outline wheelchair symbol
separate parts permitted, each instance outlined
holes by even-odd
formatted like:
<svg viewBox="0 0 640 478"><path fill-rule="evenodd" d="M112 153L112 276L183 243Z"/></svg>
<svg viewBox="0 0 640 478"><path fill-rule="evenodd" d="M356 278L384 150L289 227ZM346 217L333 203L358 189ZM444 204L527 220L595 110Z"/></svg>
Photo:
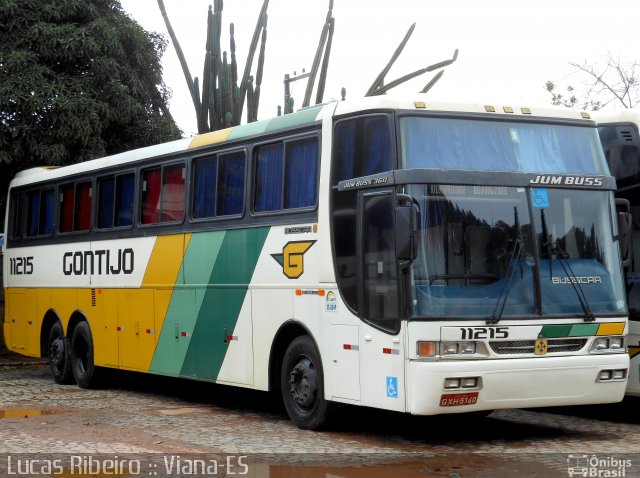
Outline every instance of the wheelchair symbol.
<svg viewBox="0 0 640 478"><path fill-rule="evenodd" d="M549 206L548 194L546 189L536 189L531 189L531 197L534 208L548 208Z"/></svg>
<svg viewBox="0 0 640 478"><path fill-rule="evenodd" d="M390 398L398 398L398 390L397 377L386 377L386 381L387 385L386 387L387 391L387 397Z"/></svg>

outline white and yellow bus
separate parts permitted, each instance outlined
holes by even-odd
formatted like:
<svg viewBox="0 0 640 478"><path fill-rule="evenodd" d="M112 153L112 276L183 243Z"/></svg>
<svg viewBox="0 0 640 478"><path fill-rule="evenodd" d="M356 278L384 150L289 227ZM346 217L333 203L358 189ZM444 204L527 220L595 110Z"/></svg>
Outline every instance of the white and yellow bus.
<svg viewBox="0 0 640 478"><path fill-rule="evenodd" d="M57 169L33 169L20 173L11 183L6 214L4 335L9 348L24 355L49 358L54 380L91 388L105 367L281 392L290 417L300 428L321 428L336 403L345 403L422 415L475 412L497 409L616 402L623 398L628 373L627 314L614 200L615 179L610 176L594 122L570 111L430 103L421 95L409 98L376 97L318 105L292 114Z"/></svg>
<svg viewBox="0 0 640 478"><path fill-rule="evenodd" d="M629 201L631 210L632 222L632 247L631 262L625 270L626 284L629 312L629 325L628 346L631 364L626 394L640 396L640 143L639 139L640 109L631 109L607 112L603 111L593 112L598 125L604 151L611 173L617 180L617 188L616 196Z"/></svg>

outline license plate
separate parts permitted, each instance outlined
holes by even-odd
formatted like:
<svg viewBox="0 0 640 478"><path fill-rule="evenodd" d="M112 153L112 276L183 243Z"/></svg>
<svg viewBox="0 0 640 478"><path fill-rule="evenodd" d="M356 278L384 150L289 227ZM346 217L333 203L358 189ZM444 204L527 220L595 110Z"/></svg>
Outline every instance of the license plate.
<svg viewBox="0 0 640 478"><path fill-rule="evenodd" d="M440 406L444 407L453 406L457 406L472 405L477 403L479 392L471 392L467 393L443 394L440 401Z"/></svg>

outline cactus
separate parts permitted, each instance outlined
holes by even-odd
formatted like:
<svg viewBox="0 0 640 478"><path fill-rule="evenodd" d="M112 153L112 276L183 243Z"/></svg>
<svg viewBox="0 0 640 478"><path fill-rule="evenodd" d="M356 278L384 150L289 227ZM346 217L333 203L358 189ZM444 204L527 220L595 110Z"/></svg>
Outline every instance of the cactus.
<svg viewBox="0 0 640 478"><path fill-rule="evenodd" d="M268 0L264 0L259 15L252 41L250 45L243 77L239 85L234 30L234 24L230 23L230 63L227 57L227 52L221 52L221 40L223 0L214 0L213 7L209 6L207 16L207 33L201 92L198 77L192 78L178 40L172 28L162 0L157 1L181 64L194 105L199 133L203 133L240 124L245 101L247 97L247 122L257 121L260 91L265 59L267 12ZM258 62L255 87L250 72L260 36L262 37Z"/></svg>
<svg viewBox="0 0 640 478"><path fill-rule="evenodd" d="M184 56L169 20L162 0L157 0L168 31L177 53L186 79L195 109L199 134L240 124L246 100L247 106L247 122L257 121L261 87L263 77L267 36L267 11L269 0L263 0L249 48L242 78L238 84L238 69L236 55L235 25L230 23L230 62L226 51L221 53L221 40L223 0L214 0L213 7L209 6L207 16L207 34L201 92L198 77L192 79ZM330 0L325 22L323 26L310 73L301 75L290 80L289 75L285 76L285 103L282 111L278 110L278 115L293 112L294 100L288 94L288 82L309 76L302 107L309 106L313 89L319 72L315 103L319 104L323 101L332 43L335 21L332 15L334 0ZM367 91L365 96L373 96L385 94L389 90L409 80L425 73L440 69L456 61L459 50L456 50L452 59L443 61L415 71L390 82L385 85L384 81L388 72L404 48L415 28L415 22L407 32L391 58ZM260 46L256 76L252 76L251 71L259 40ZM442 76L442 70L423 88L422 93L427 92ZM343 88L342 95L343 101L346 93Z"/></svg>
<svg viewBox="0 0 640 478"><path fill-rule="evenodd" d="M310 105L311 97L321 58L324 52L325 61L323 63L323 78L322 74L319 84L323 87L321 92L320 85L316 99L316 103L322 102L323 91L327 72L325 66L328 66L328 59L330 54L333 31L334 20L332 16L333 0L330 0L329 7L316 52L313 62L303 102L302 107L306 107Z"/></svg>

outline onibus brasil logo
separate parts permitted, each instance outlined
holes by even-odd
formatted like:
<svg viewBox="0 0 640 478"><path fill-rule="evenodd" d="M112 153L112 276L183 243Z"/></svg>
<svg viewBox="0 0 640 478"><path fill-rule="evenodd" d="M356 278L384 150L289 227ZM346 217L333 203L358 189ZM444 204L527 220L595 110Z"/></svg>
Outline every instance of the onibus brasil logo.
<svg viewBox="0 0 640 478"><path fill-rule="evenodd" d="M284 275L290 279L298 279L304 272L304 255L316 241L296 241L288 242L283 248L282 253L274 254L270 255L282 266Z"/></svg>
<svg viewBox="0 0 640 478"><path fill-rule="evenodd" d="M586 454L569 454L567 460L568 469L567 470L569 477L581 477L585 478L589 477L608 478L622 478L627 477L627 471L632 465L631 459L618 458L611 456L602 457L594 454L590 456Z"/></svg>

